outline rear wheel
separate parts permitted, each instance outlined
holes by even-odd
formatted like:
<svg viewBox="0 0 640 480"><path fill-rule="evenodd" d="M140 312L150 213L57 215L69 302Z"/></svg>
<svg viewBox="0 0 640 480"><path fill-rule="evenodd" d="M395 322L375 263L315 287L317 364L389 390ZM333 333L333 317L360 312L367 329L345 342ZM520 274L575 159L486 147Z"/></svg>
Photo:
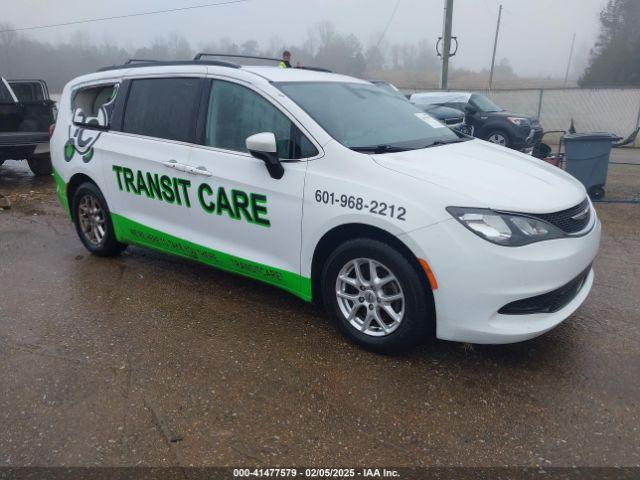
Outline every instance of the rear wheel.
<svg viewBox="0 0 640 480"><path fill-rule="evenodd" d="M601 186L593 186L589 188L588 193L591 199L596 200L602 199L605 195L605 191L603 187Z"/></svg>
<svg viewBox="0 0 640 480"><path fill-rule="evenodd" d="M373 351L389 353L407 350L425 340L433 319L425 288L416 270L402 254L383 242L370 239L357 239L346 242L336 249L324 265L322 281L324 302L328 312L345 335L354 342Z"/></svg>
<svg viewBox="0 0 640 480"><path fill-rule="evenodd" d="M96 255L105 257L118 255L128 246L117 241L110 214L107 204L102 194L96 185L87 182L80 185L74 194L72 214L77 233L87 250Z"/></svg>
<svg viewBox="0 0 640 480"><path fill-rule="evenodd" d="M51 159L48 155L43 157L31 157L27 159L28 164L31 171L37 176L50 176L53 171Z"/></svg>

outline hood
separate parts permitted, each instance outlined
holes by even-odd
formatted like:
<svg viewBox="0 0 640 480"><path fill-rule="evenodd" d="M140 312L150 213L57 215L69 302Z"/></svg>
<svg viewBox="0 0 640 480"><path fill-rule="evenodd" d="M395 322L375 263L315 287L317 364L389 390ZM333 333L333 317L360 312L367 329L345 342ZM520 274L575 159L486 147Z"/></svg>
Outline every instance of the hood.
<svg viewBox="0 0 640 480"><path fill-rule="evenodd" d="M431 105L423 106L418 105L424 112L440 120L444 120L454 118L464 118L465 114L461 111L456 109L444 106L435 105Z"/></svg>
<svg viewBox="0 0 640 480"><path fill-rule="evenodd" d="M483 112L479 113L483 116L494 117L500 117L504 118L509 117L514 117L525 118L529 120L531 124L538 123L538 119L529 115L517 113L506 110L502 110L495 112Z"/></svg>
<svg viewBox="0 0 640 480"><path fill-rule="evenodd" d="M419 180L430 183L454 192L460 195L461 204L455 206L486 208L526 213L550 213L574 207L585 199L586 191L581 183L560 169L533 157L480 140L472 140L466 142L417 150L372 156L375 162L383 167Z"/></svg>

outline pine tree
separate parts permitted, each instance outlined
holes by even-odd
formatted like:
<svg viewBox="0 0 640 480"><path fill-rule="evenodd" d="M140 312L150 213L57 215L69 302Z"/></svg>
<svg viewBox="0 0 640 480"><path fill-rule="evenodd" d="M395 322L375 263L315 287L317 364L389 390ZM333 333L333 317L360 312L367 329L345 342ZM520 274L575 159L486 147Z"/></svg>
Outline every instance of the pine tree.
<svg viewBox="0 0 640 480"><path fill-rule="evenodd" d="M590 63L579 82L583 86L640 85L640 28L640 0L610 0L600 14L601 30L595 45L591 52Z"/></svg>

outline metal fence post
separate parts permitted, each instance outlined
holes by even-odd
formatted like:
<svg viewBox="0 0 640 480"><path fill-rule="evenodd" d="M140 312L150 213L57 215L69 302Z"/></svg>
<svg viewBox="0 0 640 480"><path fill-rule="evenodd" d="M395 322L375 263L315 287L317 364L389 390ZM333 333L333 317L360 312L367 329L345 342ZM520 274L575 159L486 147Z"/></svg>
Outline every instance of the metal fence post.
<svg viewBox="0 0 640 480"><path fill-rule="evenodd" d="M540 89L539 96L538 108L537 113L537 117L539 120L541 115L542 105L543 99L544 89ZM639 116L639 120L640 122L640 118Z"/></svg>
<svg viewBox="0 0 640 480"><path fill-rule="evenodd" d="M640 128L640 104L639 107L637 119L636 124L636 128ZM639 140L636 136L636 140L633 145L635 147L640 147L640 138Z"/></svg>

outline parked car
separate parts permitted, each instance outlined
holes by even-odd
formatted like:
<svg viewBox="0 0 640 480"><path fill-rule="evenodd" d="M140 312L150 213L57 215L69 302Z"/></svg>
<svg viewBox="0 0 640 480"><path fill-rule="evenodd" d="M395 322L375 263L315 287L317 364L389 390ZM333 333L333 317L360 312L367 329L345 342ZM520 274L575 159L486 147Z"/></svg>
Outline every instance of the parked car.
<svg viewBox="0 0 640 480"><path fill-rule="evenodd" d="M52 171L49 147L49 127L54 123L56 114L55 103L50 99L46 83L40 80L14 80L8 83L4 78L0 78L0 166L6 159L27 160L30 168L34 174L39 176L50 175Z"/></svg>
<svg viewBox="0 0 640 480"><path fill-rule="evenodd" d="M415 105L426 113L439 120L450 128L465 132L466 133L471 132L466 128L465 119L465 114L457 109L445 106L432 104L433 105Z"/></svg>
<svg viewBox="0 0 640 480"><path fill-rule="evenodd" d="M382 80L369 80L370 82L386 91L391 94L408 101L408 99L396 86L389 82Z"/></svg>
<svg viewBox="0 0 640 480"><path fill-rule="evenodd" d="M196 60L116 66L72 80L63 90L58 120L51 141L56 191L86 249L97 256L114 256L132 243L197 261L271 284L306 300L321 303L348 339L376 351L401 351L417 344L434 330L438 338L475 343L511 343L539 336L562 322L584 302L594 282L592 263L600 244L601 226L583 185L566 172L525 155L454 132L410 103L379 94L378 87L360 79L324 72Z"/></svg>
<svg viewBox="0 0 640 480"><path fill-rule="evenodd" d="M464 113L456 109L438 105L433 104L429 105L418 105L424 112L439 120L450 128L460 130L464 130ZM401 93L399 89L389 82L380 80L370 80L370 82L378 86L386 91L403 99L404 100L409 101L408 97Z"/></svg>
<svg viewBox="0 0 640 480"><path fill-rule="evenodd" d="M409 101L419 106L436 105L454 108L465 113L465 118L471 134L476 137L503 146L528 153L532 153L539 147L543 134L543 130L538 120L533 117L504 110L485 96L480 94L468 92L425 92L412 94Z"/></svg>

